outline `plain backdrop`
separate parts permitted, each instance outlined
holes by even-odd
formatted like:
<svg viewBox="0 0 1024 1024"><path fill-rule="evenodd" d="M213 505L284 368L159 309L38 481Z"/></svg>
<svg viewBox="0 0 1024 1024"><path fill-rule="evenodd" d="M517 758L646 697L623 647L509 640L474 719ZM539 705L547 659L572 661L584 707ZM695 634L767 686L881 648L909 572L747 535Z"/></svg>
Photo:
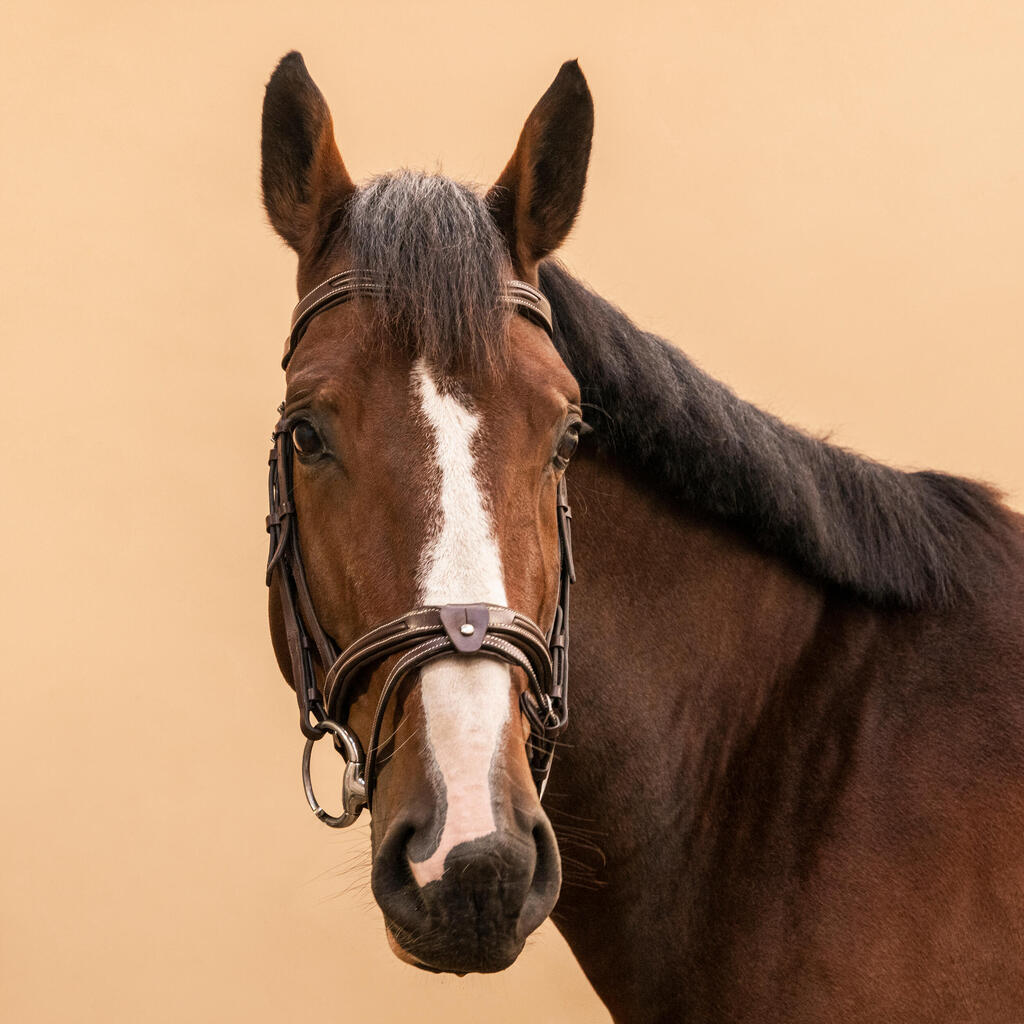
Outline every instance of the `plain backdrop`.
<svg viewBox="0 0 1024 1024"><path fill-rule="evenodd" d="M0 702L0 1019L14 1023L353 1020L596 1022L608 1020L556 931L545 925L513 969L495 977L435 978L399 964L390 954L368 886L368 831L328 832L309 815L299 787L295 704L273 661L265 621L265 456L283 384L277 360L294 296L294 259L265 224L257 182L262 85L282 53L298 47L332 107L342 155L357 178L409 164L488 184L506 163L524 118L565 59L579 57L596 99L597 125L587 198L565 260L592 285L748 398L813 431L902 467L939 467L995 482L1019 508L1024 495L1021 272L1024 265L1024 6L1015 2L665 2L348 2L131 4L98 1L7 4L0 18L0 279L3 283L2 688Z"/></svg>

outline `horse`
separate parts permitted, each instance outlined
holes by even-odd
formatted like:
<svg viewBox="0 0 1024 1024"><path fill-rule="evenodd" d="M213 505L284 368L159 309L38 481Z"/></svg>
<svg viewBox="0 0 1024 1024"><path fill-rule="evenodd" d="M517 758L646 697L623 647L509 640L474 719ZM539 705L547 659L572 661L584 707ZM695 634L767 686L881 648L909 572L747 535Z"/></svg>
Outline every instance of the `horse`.
<svg viewBox="0 0 1024 1024"><path fill-rule="evenodd" d="M554 256L581 209L593 130L593 99L577 62L565 63L526 121L507 166L486 192L435 174L397 171L356 186L340 157L327 104L297 52L282 59L266 87L262 126L262 187L269 222L298 255L298 308L285 353L287 392L271 458L270 627L280 670L299 695L309 803L328 824L345 825L371 808L372 888L396 956L428 972L496 972L509 966L549 915L616 1022L1002 1022L1024 1019L1024 536L1022 521L989 486L937 472L902 472L815 438L748 404L576 279ZM308 749L326 735L344 756L343 812L320 808L308 777ZM572 696L566 669L572 633Z"/></svg>

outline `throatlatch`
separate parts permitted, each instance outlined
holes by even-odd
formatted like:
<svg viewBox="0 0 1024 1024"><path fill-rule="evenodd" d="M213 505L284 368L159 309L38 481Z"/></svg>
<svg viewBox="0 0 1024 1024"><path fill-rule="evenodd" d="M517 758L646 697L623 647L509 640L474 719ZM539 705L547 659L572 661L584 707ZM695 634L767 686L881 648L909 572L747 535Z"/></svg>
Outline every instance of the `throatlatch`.
<svg viewBox="0 0 1024 1024"><path fill-rule="evenodd" d="M558 598L553 624L547 635L528 617L503 606L476 604L420 607L369 631L341 651L321 626L311 598L301 554L292 490L293 444L283 417L275 427L269 461L269 514L266 520L270 541L266 580L269 587L276 574L302 733L306 738L302 761L303 786L311 809L327 825L338 828L353 824L364 806L370 808L377 774L386 759L379 740L388 703L406 677L437 658L490 656L522 670L529 683L519 702L530 725L529 764L539 795L543 796L553 760L553 739L567 724L569 588L575 581L571 539L571 515L564 476L558 481L556 506L560 555ZM310 321L319 313L359 294L375 294L381 288L366 271L356 270L336 275L311 291L296 305L282 363L285 367ZM362 673L395 654L402 654L387 676L379 698L366 751L344 721L353 683ZM342 789L342 814L331 815L319 805L311 785L310 764L313 745L328 734L345 761ZM508 281L502 299L552 335L551 309L545 297L523 281Z"/></svg>

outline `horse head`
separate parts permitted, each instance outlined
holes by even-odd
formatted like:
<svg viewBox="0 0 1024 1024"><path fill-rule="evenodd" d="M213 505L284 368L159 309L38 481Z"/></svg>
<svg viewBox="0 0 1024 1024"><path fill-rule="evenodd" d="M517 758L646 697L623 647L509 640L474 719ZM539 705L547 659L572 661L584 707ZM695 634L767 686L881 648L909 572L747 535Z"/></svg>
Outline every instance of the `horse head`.
<svg viewBox="0 0 1024 1024"><path fill-rule="evenodd" d="M275 450L288 465L274 526L290 517L293 569L303 576L297 605L285 556L271 576L271 630L282 673L351 738L350 762L361 747L368 754L365 786L372 811L372 887L398 956L427 969L460 972L501 970L510 964L555 904L560 888L559 851L537 789L551 759L538 754L537 720L552 711L544 686L543 640L553 634L565 572L558 492L582 427L579 389L545 331L544 313L529 315L540 262L564 241L582 201L593 121L591 96L576 62L567 63L529 116L508 166L486 195L439 176L402 172L356 187L340 158L327 105L297 53L284 57L268 84L263 111L262 172L265 206L275 230L297 252L299 295L327 295L337 281L356 282L341 302L324 301L289 339L286 397ZM342 651L366 637L372 655L350 659L344 670L323 649ZM374 647L375 630L398 622L401 636ZM305 719L311 742L324 727ZM299 669L310 666L309 694Z"/></svg>

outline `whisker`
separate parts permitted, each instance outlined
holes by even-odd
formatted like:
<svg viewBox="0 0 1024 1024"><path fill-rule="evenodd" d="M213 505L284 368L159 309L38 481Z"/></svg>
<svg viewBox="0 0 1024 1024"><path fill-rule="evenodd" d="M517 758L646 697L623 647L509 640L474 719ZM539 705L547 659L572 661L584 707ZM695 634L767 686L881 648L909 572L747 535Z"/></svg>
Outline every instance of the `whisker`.
<svg viewBox="0 0 1024 1024"><path fill-rule="evenodd" d="M614 418L601 406L591 402L581 401L580 407L585 410L589 409L602 414L609 422L614 424Z"/></svg>
<svg viewBox="0 0 1024 1024"><path fill-rule="evenodd" d="M548 814L555 813L564 817L572 818L578 821L583 821L592 823L596 823L598 819L577 815L567 811L562 808L556 806L547 808Z"/></svg>
<svg viewBox="0 0 1024 1024"><path fill-rule="evenodd" d="M390 753L392 758L406 745L420 734L420 730L418 726L417 728L413 730L411 734ZM392 733L392 737L397 734L397 729Z"/></svg>

